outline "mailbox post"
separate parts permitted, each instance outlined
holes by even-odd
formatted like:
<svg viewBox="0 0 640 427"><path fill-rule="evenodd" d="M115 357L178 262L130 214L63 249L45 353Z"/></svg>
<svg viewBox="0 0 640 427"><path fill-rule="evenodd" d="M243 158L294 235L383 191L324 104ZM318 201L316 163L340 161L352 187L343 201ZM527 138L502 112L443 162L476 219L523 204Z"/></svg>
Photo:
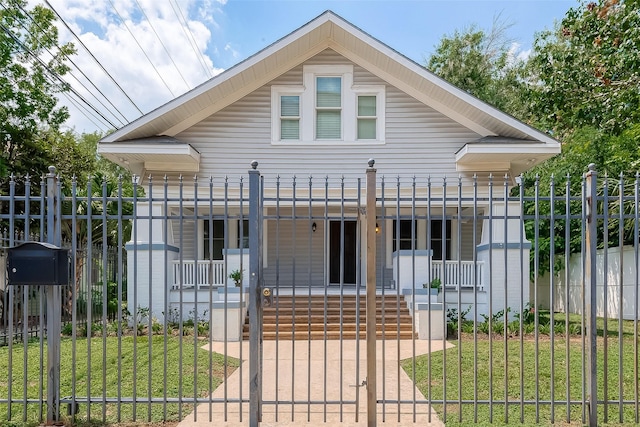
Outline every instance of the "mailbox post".
<svg viewBox="0 0 640 427"><path fill-rule="evenodd" d="M61 302L59 286L69 284L69 255L67 250L49 243L33 242L27 242L9 249L7 260L8 284L17 286L36 285L47 286L47 371L47 425L59 421L60 379L60 343L61 321Z"/></svg>

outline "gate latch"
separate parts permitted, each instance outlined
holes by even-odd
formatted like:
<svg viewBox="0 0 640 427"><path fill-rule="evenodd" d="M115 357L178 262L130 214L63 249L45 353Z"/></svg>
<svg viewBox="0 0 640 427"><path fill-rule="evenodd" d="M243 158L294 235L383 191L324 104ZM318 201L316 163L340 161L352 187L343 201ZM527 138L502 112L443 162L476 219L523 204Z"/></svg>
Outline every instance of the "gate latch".
<svg viewBox="0 0 640 427"><path fill-rule="evenodd" d="M364 379L361 384L357 384L349 385L349 387L359 388L362 387L366 387L367 383L366 379Z"/></svg>

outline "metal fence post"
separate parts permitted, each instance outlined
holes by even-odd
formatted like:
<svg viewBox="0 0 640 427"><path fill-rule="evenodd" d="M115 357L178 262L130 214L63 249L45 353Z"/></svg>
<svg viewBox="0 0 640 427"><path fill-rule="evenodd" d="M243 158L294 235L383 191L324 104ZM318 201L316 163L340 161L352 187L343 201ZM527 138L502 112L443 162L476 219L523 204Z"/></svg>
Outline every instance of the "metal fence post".
<svg viewBox="0 0 640 427"><path fill-rule="evenodd" d="M262 343L261 325L262 321L261 279L260 275L261 235L260 212L261 208L260 197L260 173L257 169L258 162L253 160L249 174L249 286L249 348L250 352L249 367L250 382L249 387L250 396L249 409L249 426L257 427L261 419L262 367L262 353L261 349Z"/></svg>
<svg viewBox="0 0 640 427"><path fill-rule="evenodd" d="M376 170L374 167L375 161L371 158L368 162L369 167L366 171L366 337L367 359L367 425L370 427L375 427L377 420L377 392L376 369L377 364L376 345L376 236L375 232L376 216Z"/></svg>
<svg viewBox="0 0 640 427"><path fill-rule="evenodd" d="M596 297L596 279L597 272L596 268L597 232L597 174L594 163L588 165L589 170L586 175L586 236L585 285L584 292L586 322L587 349L588 353L587 360L588 371L587 375L588 403L589 407L588 412L589 426L597 426L597 358Z"/></svg>
<svg viewBox="0 0 640 427"><path fill-rule="evenodd" d="M59 421L60 377L60 358L61 306L61 286L46 286L46 296L47 356L47 425ZM60 221L58 213L57 184L58 180L55 167L50 166L47 176L47 242L56 245L60 245L60 228L56 221Z"/></svg>

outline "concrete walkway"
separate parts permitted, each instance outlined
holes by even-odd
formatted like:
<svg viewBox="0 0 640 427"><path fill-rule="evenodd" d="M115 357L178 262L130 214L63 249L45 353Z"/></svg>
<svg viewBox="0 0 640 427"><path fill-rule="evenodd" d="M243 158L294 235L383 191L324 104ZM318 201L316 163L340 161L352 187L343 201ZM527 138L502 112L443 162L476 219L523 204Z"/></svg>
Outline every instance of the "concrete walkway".
<svg viewBox="0 0 640 427"><path fill-rule="evenodd" d="M276 341L264 341L263 352L263 401L276 401L276 371L277 375L277 401L284 401L341 401L354 402L358 397L360 406L357 412L355 403L333 404L297 404L293 406L289 404L264 404L262 426L308 426L320 424L350 426L367 426L366 387L354 387L358 379L360 383L366 376L366 341L360 340L359 366L360 374L356 379L356 352L357 340L341 341L280 341L277 346L278 356L276 360ZM378 375L377 392L379 400L383 398L383 359L384 363L384 395L386 399L409 401L425 399L402 368L398 371L399 361L413 356L413 344L411 340L400 341L398 350L398 341L386 341L384 356L381 341L377 342ZM207 426L226 427L245 426L249 424L248 403L235 403L200 404L195 412L187 416L177 427ZM416 405L415 422L413 404L377 404L378 424L386 426L443 426L435 412L425 404ZM242 369L238 369L212 393L213 399L228 399L238 399L242 382L242 395L247 400L249 395L249 351L248 342L242 342ZM240 343L227 343L227 354L231 357L240 358ZM415 355L428 353L428 342L424 340L415 340ZM442 351L443 341L431 341L431 351ZM224 354L224 344L216 342L211 349L215 352ZM401 414L398 420L398 408Z"/></svg>

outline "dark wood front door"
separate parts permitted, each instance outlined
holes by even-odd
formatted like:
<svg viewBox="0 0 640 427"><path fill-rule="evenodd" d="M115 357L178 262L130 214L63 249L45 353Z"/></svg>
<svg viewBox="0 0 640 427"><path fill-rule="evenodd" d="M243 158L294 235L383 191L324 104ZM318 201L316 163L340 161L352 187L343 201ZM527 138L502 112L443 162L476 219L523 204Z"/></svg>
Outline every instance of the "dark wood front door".
<svg viewBox="0 0 640 427"><path fill-rule="evenodd" d="M330 221L330 228L329 256L330 264L330 283L333 284L356 284L356 275L357 261L356 257L357 233L357 221L353 220L345 220L344 222L338 221ZM343 272L341 281L341 260L344 261L342 266Z"/></svg>

